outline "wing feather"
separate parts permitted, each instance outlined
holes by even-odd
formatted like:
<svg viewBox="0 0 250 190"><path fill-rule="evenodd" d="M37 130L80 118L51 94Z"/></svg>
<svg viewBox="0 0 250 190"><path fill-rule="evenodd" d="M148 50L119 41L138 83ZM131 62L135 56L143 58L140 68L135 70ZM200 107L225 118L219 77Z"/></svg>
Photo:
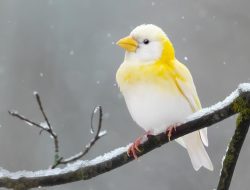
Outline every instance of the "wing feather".
<svg viewBox="0 0 250 190"><path fill-rule="evenodd" d="M201 109L203 109L202 108L196 89L191 75L189 71L186 67L186 66L181 63L180 63L177 59L175 63L176 75L176 84L180 91L187 100L189 103L191 107L193 112L195 112ZM208 128L204 128L204 129L199 130L201 139L205 146L208 146L207 129ZM182 77L177 77L180 76Z"/></svg>

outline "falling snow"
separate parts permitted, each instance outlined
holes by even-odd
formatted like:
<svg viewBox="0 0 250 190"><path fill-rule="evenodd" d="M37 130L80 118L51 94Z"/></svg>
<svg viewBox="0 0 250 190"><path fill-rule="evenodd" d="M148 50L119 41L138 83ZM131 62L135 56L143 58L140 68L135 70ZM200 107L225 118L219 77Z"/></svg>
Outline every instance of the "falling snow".
<svg viewBox="0 0 250 190"><path fill-rule="evenodd" d="M49 5L53 5L54 4L54 0L49 0L48 3Z"/></svg>
<svg viewBox="0 0 250 190"><path fill-rule="evenodd" d="M233 23L234 25L238 25L238 21L234 21Z"/></svg>
<svg viewBox="0 0 250 190"><path fill-rule="evenodd" d="M201 26L200 25L196 25L195 27L195 31L200 31L201 30Z"/></svg>
<svg viewBox="0 0 250 190"><path fill-rule="evenodd" d="M188 61L188 57L185 56L184 59L186 61Z"/></svg>
<svg viewBox="0 0 250 190"><path fill-rule="evenodd" d="M50 25L50 29L54 29L56 27L54 25Z"/></svg>
<svg viewBox="0 0 250 190"><path fill-rule="evenodd" d="M182 39L183 42L187 42L187 40L184 36Z"/></svg>
<svg viewBox="0 0 250 190"><path fill-rule="evenodd" d="M68 53L71 55L74 55L75 54L74 50L72 50Z"/></svg>

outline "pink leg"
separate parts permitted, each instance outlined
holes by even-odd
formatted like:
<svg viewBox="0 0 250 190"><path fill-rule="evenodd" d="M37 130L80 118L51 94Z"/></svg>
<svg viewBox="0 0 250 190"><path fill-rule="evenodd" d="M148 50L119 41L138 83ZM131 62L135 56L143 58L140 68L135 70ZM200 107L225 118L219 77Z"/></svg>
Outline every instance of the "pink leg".
<svg viewBox="0 0 250 190"><path fill-rule="evenodd" d="M140 148L139 150L139 145L140 145L143 138L143 137L151 134L151 131L147 131L147 132L143 134L143 136L138 137L133 144L129 147L127 151L127 155L130 157L130 155L132 155L134 159L138 159L138 157L136 153L137 152L141 152Z"/></svg>
<svg viewBox="0 0 250 190"><path fill-rule="evenodd" d="M175 132L176 130L176 128L179 124L180 126L180 123L176 123L171 125L167 128L167 130L166 131L168 139L168 141L171 141L171 137L174 129Z"/></svg>

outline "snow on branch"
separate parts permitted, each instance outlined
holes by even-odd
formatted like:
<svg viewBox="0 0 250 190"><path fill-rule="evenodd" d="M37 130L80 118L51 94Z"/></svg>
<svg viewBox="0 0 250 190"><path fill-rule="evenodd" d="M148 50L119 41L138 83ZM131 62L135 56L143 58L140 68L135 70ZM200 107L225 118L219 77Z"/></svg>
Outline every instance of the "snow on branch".
<svg viewBox="0 0 250 190"><path fill-rule="evenodd" d="M73 163L68 164L62 169L58 168L36 171L35 172L29 171L10 172L4 169L0 169L0 187L3 187L21 190L38 187L58 185L82 180L86 180L119 167L132 161L133 159L127 155L127 150L130 145L119 148L91 160L79 160ZM238 128L243 126L244 128L248 129L250 121L250 84L244 83L246 84L240 84L238 88L229 96L223 101L212 106L199 111L191 116L182 124L177 127L176 130L172 131L171 141L187 134L203 128L211 126L235 114L240 113L237 122ZM139 157L169 142L166 132L153 136L151 136L139 146L141 152L136 153ZM231 163L223 164L222 173L220 177L230 185L231 177L227 178L223 173L233 172L232 168L235 166L238 156L237 155L232 163L233 167L225 166ZM241 130L241 132L237 131L237 138L242 135L241 142L237 141L236 146L231 147L231 143L228 150L230 151L234 148L240 148L244 141L247 131L248 130ZM228 189L229 185L224 188L219 188L219 184L217 188L221 190L224 189ZM224 162L228 160L227 154ZM238 150L235 154L239 154ZM232 141L235 140L233 136ZM229 156L233 154L232 151ZM245 135L241 134L242 131Z"/></svg>

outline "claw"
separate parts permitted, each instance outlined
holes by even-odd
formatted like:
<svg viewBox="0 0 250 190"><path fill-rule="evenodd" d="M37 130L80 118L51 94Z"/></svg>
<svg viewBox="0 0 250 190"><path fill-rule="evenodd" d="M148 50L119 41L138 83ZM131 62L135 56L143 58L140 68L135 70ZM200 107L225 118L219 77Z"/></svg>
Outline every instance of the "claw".
<svg viewBox="0 0 250 190"><path fill-rule="evenodd" d="M139 152L139 153L143 151L139 149L139 145L140 145L143 138L144 136L148 137L146 136L152 133L149 131L147 132L142 136L136 139L134 143L129 147L127 151L127 154L130 158L130 156L134 156L132 157L137 160L138 159L137 152Z"/></svg>
<svg viewBox="0 0 250 190"><path fill-rule="evenodd" d="M171 141L171 138L173 130L176 131L176 129L178 125L179 124L174 124L170 126L169 126L166 131L168 137L168 141Z"/></svg>
<svg viewBox="0 0 250 190"><path fill-rule="evenodd" d="M137 152L141 152L141 150L139 148L140 143L141 145L141 141L143 137L140 137L136 139L134 143L130 146L127 152L127 154L130 158L131 153L132 155L134 158L134 159L138 159L138 157L136 153L137 150Z"/></svg>

